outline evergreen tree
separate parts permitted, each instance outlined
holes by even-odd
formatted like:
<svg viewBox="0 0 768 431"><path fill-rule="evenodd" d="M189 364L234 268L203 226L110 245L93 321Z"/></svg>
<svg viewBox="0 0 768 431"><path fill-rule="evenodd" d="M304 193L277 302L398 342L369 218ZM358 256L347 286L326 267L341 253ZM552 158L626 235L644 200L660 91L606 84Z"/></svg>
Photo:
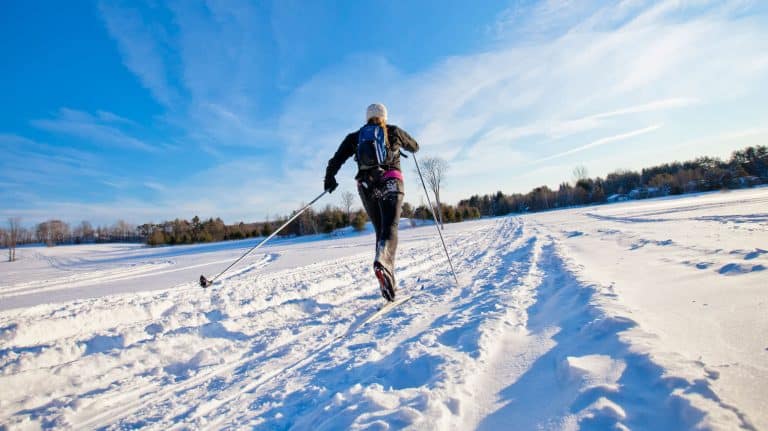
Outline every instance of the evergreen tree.
<svg viewBox="0 0 768 431"><path fill-rule="evenodd" d="M364 210L358 210L355 214L352 225L356 231L360 231L364 230L366 223L368 219L366 214Z"/></svg>

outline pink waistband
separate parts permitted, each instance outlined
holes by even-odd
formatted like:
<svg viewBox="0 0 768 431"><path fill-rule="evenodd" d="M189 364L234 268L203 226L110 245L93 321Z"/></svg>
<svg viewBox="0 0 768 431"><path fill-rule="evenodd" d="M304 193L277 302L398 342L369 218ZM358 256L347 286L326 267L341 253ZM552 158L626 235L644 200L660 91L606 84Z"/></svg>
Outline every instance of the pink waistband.
<svg viewBox="0 0 768 431"><path fill-rule="evenodd" d="M393 178L401 180L399 181L404 181L404 178L402 172L398 170L392 170L386 171L383 176L383 179L388 179Z"/></svg>

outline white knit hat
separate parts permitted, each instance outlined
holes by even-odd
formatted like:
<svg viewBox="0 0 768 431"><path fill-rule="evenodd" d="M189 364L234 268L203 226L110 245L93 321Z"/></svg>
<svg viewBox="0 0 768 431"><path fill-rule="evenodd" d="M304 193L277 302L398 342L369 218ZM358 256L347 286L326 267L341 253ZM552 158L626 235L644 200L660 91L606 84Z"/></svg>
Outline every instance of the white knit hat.
<svg viewBox="0 0 768 431"><path fill-rule="evenodd" d="M375 103L368 106L366 112L366 121L367 121L374 117L379 117L386 121L387 117L387 111L386 107L382 104L378 103Z"/></svg>

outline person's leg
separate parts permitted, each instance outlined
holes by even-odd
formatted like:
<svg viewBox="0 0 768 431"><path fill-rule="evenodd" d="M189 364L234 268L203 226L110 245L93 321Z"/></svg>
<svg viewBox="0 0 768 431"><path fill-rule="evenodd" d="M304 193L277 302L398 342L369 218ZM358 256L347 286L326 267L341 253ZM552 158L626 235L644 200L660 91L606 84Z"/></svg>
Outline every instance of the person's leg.
<svg viewBox="0 0 768 431"><path fill-rule="evenodd" d="M362 183L358 183L358 192L365 210L374 228L377 243L378 243L381 230L381 224L380 209L376 199L373 196L373 190L362 185Z"/></svg>
<svg viewBox="0 0 768 431"><path fill-rule="evenodd" d="M402 184L399 180L393 179L388 179L385 183L381 190L382 194L378 201L378 205L380 210L380 232L377 239L376 256L375 262L383 268L393 291L396 289L396 281L394 275L395 259L398 242L398 228L403 198Z"/></svg>
<svg viewBox="0 0 768 431"><path fill-rule="evenodd" d="M380 203L380 191L371 187L365 187L362 183L358 183L358 190L361 200L376 233L376 253L373 264L374 273L377 277L382 295L386 300L390 301L394 300L395 293L393 288L394 284L392 278L382 266L377 261L379 254L381 239L383 235L382 224L382 207Z"/></svg>

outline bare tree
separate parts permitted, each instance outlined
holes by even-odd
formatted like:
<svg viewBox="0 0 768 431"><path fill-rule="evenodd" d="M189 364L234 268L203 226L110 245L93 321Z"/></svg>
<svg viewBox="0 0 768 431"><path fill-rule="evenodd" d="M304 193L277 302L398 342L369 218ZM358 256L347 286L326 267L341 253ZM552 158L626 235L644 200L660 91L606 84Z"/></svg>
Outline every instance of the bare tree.
<svg viewBox="0 0 768 431"><path fill-rule="evenodd" d="M7 234L3 228L0 228L0 248L5 247L7 244Z"/></svg>
<svg viewBox="0 0 768 431"><path fill-rule="evenodd" d="M351 207L354 202L354 194L349 191L346 191L341 194L342 207L346 209L347 219L347 223L352 223L351 216Z"/></svg>
<svg viewBox="0 0 768 431"><path fill-rule="evenodd" d="M441 207L440 195L441 187L448 169L448 164L446 160L438 157L429 157L422 160L423 172L425 181L434 194L436 202L436 208L432 210L436 212L441 228L444 228Z"/></svg>
<svg viewBox="0 0 768 431"><path fill-rule="evenodd" d="M87 242L93 240L94 230L90 222L84 220L80 223L79 229L82 236L82 241Z"/></svg>
<svg viewBox="0 0 768 431"><path fill-rule="evenodd" d="M121 219L119 219L112 228L113 236L120 238L120 241L124 242L128 240L135 230L135 227L129 223ZM179 221L178 226L179 224L180 230L186 231L188 226L180 226L183 224Z"/></svg>
<svg viewBox="0 0 768 431"><path fill-rule="evenodd" d="M579 165L574 168L572 172L573 177L573 181L574 187L580 180L584 180L588 178L588 172L587 168L583 165Z"/></svg>
<svg viewBox="0 0 768 431"><path fill-rule="evenodd" d="M318 234L318 227L316 221L315 212L310 208L300 215L298 219L298 235L305 235L311 233ZM302 201L302 207L304 204Z"/></svg>
<svg viewBox="0 0 768 431"><path fill-rule="evenodd" d="M50 231L50 227L48 222L44 222L38 224L36 228L36 236L39 241L44 243L49 246L52 246L51 239Z"/></svg>
<svg viewBox="0 0 768 431"><path fill-rule="evenodd" d="M67 238L70 234L70 228L68 224L60 220L50 220L54 243L63 244Z"/></svg>
<svg viewBox="0 0 768 431"><path fill-rule="evenodd" d="M21 231L21 219L17 217L12 217L8 219L9 229L6 235L6 242L8 247L9 253L9 262L15 261L16 257L15 253L16 251L16 246L18 242Z"/></svg>
<svg viewBox="0 0 768 431"><path fill-rule="evenodd" d="M77 244L92 241L94 235L94 231L90 222L86 221L82 221L81 223L73 228L71 233L73 241Z"/></svg>
<svg viewBox="0 0 768 431"><path fill-rule="evenodd" d="M47 246L51 247L58 243L64 243L65 239L68 237L70 232L69 225L59 220L50 220L37 225L36 234L39 241L45 242Z"/></svg>

